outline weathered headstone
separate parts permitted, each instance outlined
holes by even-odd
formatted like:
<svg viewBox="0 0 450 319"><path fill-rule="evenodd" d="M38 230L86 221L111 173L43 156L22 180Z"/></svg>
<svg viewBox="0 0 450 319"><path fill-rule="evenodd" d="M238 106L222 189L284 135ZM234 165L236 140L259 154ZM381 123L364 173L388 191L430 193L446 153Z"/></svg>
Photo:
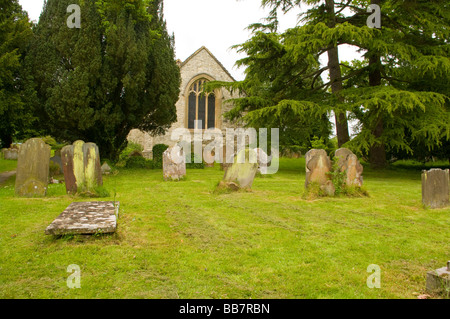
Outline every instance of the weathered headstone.
<svg viewBox="0 0 450 319"><path fill-rule="evenodd" d="M85 143L82 141L76 141L71 145L64 147L61 152L66 188L67 193L72 194L84 192L94 192L95 188L104 184L103 183L100 162L100 157L97 145L93 143Z"/></svg>
<svg viewBox="0 0 450 319"><path fill-rule="evenodd" d="M447 262L447 267L440 268L433 271L427 272L426 290L431 293L440 293L450 289L450 261Z"/></svg>
<svg viewBox="0 0 450 319"><path fill-rule="evenodd" d="M175 146L177 147L169 148L163 153L163 176L165 181L172 180L179 180L186 176L186 159L182 148Z"/></svg>
<svg viewBox="0 0 450 319"><path fill-rule="evenodd" d="M445 207L449 205L449 170L435 169L430 169L432 170L422 172L422 201L424 205L432 209Z"/></svg>
<svg viewBox="0 0 450 319"><path fill-rule="evenodd" d="M6 160L18 160L18 158L19 150L16 148L11 148L7 149L3 149L2 154L3 152L3 158Z"/></svg>
<svg viewBox="0 0 450 319"><path fill-rule="evenodd" d="M232 165L226 169L223 180L220 182L219 187L229 188L233 190L242 189L251 189L253 181L258 170L257 155L256 151L252 149L248 149L246 150L241 150L236 156Z"/></svg>
<svg viewBox="0 0 450 319"><path fill-rule="evenodd" d="M101 170L103 175L109 175L111 172L111 168L106 162L102 165Z"/></svg>
<svg viewBox="0 0 450 319"><path fill-rule="evenodd" d="M335 155L338 159L338 166L341 172L346 172L346 185L353 186L362 187L363 183L363 177L362 175L363 171L363 167L360 163L356 155L350 150L346 148L339 148L335 153Z"/></svg>
<svg viewBox="0 0 450 319"><path fill-rule="evenodd" d="M108 233L112 233L116 231L117 225L117 219L119 212L119 202L77 202L69 205L66 210L62 213L46 228L45 233L48 235L85 234Z"/></svg>
<svg viewBox="0 0 450 319"><path fill-rule="evenodd" d="M214 151L212 150L204 150L203 158L205 163L205 167L214 167L215 155Z"/></svg>
<svg viewBox="0 0 450 319"><path fill-rule="evenodd" d="M49 165L51 148L41 138L33 138L26 141L21 147L19 152L16 177L15 190L16 195L28 197L39 196L45 196L47 191L49 172Z"/></svg>
<svg viewBox="0 0 450 319"><path fill-rule="evenodd" d="M307 188L310 183L316 183L321 186L325 185L329 179L328 173L332 170L332 165L330 160L325 150L321 149L312 149L306 153L305 157L306 165L306 172L305 187Z"/></svg>

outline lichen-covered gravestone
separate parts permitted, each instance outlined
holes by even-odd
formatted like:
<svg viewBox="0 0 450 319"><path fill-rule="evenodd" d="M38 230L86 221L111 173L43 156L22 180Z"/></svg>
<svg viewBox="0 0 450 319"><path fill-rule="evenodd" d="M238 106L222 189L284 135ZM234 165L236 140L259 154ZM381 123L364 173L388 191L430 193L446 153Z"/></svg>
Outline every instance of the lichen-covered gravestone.
<svg viewBox="0 0 450 319"><path fill-rule="evenodd" d="M450 261L448 261L447 266L431 271L427 272L426 288L428 292L433 293L441 293L450 290Z"/></svg>
<svg viewBox="0 0 450 319"><path fill-rule="evenodd" d="M34 138L26 141L21 147L19 153L16 174L15 192L17 196L31 197L38 196L45 196L47 191L49 172L49 167L51 148L42 139Z"/></svg>
<svg viewBox="0 0 450 319"><path fill-rule="evenodd" d="M117 219L119 212L119 202L78 202L70 204L46 229L45 232L48 235L86 234L107 233L112 233L116 231L117 225Z"/></svg>
<svg viewBox="0 0 450 319"><path fill-rule="evenodd" d="M64 174L67 193L71 194L88 192L89 193L95 193L95 189L99 186L103 185L99 151L97 145L93 143L85 143L82 141L77 141L70 145L65 147L61 150L61 154Z"/></svg>
<svg viewBox="0 0 450 319"><path fill-rule="evenodd" d="M219 188L226 188L234 190L245 189L251 189L252 185L254 179L258 169L257 154L255 150L251 149L241 150L236 156L232 165L226 169L223 180L219 183Z"/></svg>
<svg viewBox="0 0 450 319"><path fill-rule="evenodd" d="M441 208L445 207L449 205L449 170L435 169L430 169L432 170L422 172L422 201L424 205L432 209L437 208Z"/></svg>
<svg viewBox="0 0 450 319"><path fill-rule="evenodd" d="M316 183L322 186L326 184L329 179L328 173L332 170L332 165L330 160L325 150L321 149L312 149L306 153L305 157L306 165L306 174L305 187L307 188L310 183Z"/></svg>
<svg viewBox="0 0 450 319"><path fill-rule="evenodd" d="M346 177L345 181L347 186L353 186L362 187L363 183L363 179L362 175L363 171L363 167L360 163L356 155L350 150L346 148L339 148L335 153L335 157L339 158L338 159L338 166L341 172L346 172Z"/></svg>
<svg viewBox="0 0 450 319"><path fill-rule="evenodd" d="M186 176L186 159L183 150L177 146L172 148L168 148L163 154L163 176L165 181L174 180L180 180Z"/></svg>
<svg viewBox="0 0 450 319"><path fill-rule="evenodd" d="M2 151L4 160L18 160L18 158L19 150L16 148L11 148L7 149L3 149Z"/></svg>

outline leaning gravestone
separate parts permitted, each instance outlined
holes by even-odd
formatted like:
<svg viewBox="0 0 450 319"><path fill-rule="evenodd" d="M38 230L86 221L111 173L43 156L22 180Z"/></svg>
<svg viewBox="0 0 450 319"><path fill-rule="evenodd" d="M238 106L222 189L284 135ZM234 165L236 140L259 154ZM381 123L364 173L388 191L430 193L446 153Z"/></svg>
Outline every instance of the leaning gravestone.
<svg viewBox="0 0 450 319"><path fill-rule="evenodd" d="M16 177L15 190L16 195L28 197L39 196L45 196L47 191L49 172L49 165L51 148L41 138L34 138L26 141L21 147L19 152Z"/></svg>
<svg viewBox="0 0 450 319"><path fill-rule="evenodd" d="M103 185L99 151L97 145L93 143L85 143L82 141L77 141L72 144L74 145L65 146L61 151L63 168L67 193L72 194L86 192L90 192L94 193L96 187Z"/></svg>
<svg viewBox="0 0 450 319"><path fill-rule="evenodd" d="M346 172L346 186L353 186L362 187L363 183L363 179L362 175L363 171L363 167L360 163L356 155L350 150L346 148L340 148L335 152L335 156L338 158L338 166L341 172Z"/></svg>
<svg viewBox="0 0 450 319"><path fill-rule="evenodd" d="M70 204L46 229L45 232L48 235L88 234L105 233L112 233L116 231L117 225L117 219L119 211L119 202L78 202Z"/></svg>
<svg viewBox="0 0 450 319"><path fill-rule="evenodd" d="M430 169L432 170L422 172L422 201L424 205L432 209L445 207L449 205L449 170L435 169Z"/></svg>
<svg viewBox="0 0 450 319"><path fill-rule="evenodd" d="M233 190L246 189L251 189L252 185L254 179L258 169L257 154L255 150L251 149L241 150L238 154L234 159L234 163L226 169L223 180L220 182L219 187L222 188L228 188Z"/></svg>
<svg viewBox="0 0 450 319"><path fill-rule="evenodd" d="M177 147L169 148L163 153L163 176L165 181L172 180L179 180L186 176L186 159L184 153L182 149L176 146Z"/></svg>
<svg viewBox="0 0 450 319"><path fill-rule="evenodd" d="M330 160L325 150L321 149L312 149L306 153L305 157L306 165L306 174L305 187L307 188L310 183L316 183L322 186L326 185L329 180L328 173L332 170L332 165Z"/></svg>

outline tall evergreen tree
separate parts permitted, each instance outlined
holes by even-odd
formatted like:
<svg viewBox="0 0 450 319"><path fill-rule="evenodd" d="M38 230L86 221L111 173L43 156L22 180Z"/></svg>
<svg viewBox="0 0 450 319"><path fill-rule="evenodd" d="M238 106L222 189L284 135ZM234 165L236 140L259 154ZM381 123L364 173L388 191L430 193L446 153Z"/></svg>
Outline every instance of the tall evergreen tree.
<svg viewBox="0 0 450 319"><path fill-rule="evenodd" d="M368 156L373 167L382 168L387 164L387 154L400 151L413 154L413 144L422 145L429 149L441 147L450 137L450 114L446 105L449 97L448 92L418 87L414 83L420 78L428 77L431 87L439 86L438 82L450 83L449 45L448 40L450 33L450 7L439 1L420 1L370 0L348 5L354 14L342 19L341 23L348 23L361 29L366 25L366 7L370 4L379 4L382 10L382 29L374 30L371 37L364 39L346 39L366 51L363 64L359 63L357 69L363 70L349 82L353 88L346 90L348 101L354 104L353 113L361 124L358 136L352 141L353 145Z"/></svg>
<svg viewBox="0 0 450 319"><path fill-rule="evenodd" d="M17 0L0 0L0 147L9 147L17 133L27 127L32 119L30 111L24 97L24 71L23 64L24 54L32 34L31 27L27 14L22 9Z"/></svg>
<svg viewBox="0 0 450 319"><path fill-rule="evenodd" d="M328 142L331 131L331 124L328 118L328 108L323 107L322 102L327 98L321 91L313 94L307 89L313 81L313 75L317 73L319 65L318 59L302 63L295 63L282 42L282 36L273 31L267 32L255 31L254 36L245 43L236 47L240 52L244 52L249 56L237 61L237 65L246 67L246 77L244 81L232 82L210 82L205 86L209 90L215 88L224 87L231 91L237 91L241 92L241 97L232 100L234 108L225 115L232 121L240 121L245 125L258 129L274 127L280 129L280 145L283 149L298 150L305 152L311 148L311 141L316 137L324 137L323 142ZM313 74L308 78L302 78L297 75L305 73ZM257 29L261 26L255 25L251 26ZM323 82L319 79L319 83Z"/></svg>
<svg viewBox="0 0 450 319"><path fill-rule="evenodd" d="M44 129L57 138L71 142L77 139L95 142L99 147L101 156L116 160L120 152L126 145L126 138L131 129L138 128L157 135L169 127L176 119L175 104L178 98L180 75L174 56L173 39L168 36L162 15L162 1L100 0L93 1L47 0L38 24L35 29L35 39L28 56L31 62L38 99L37 104L38 114ZM66 8L74 2L79 4L81 9L81 28L68 28L66 21L69 16Z"/></svg>
<svg viewBox="0 0 450 319"><path fill-rule="evenodd" d="M281 37L284 48L292 66L308 64L314 69L303 68L297 75L297 83L306 83L310 78L309 93L304 92L299 103L304 104L315 101L318 91L324 96L321 104L339 112L352 111L351 116L360 122L358 135L346 144L361 154L367 156L373 167L380 168L386 165L386 155L395 149L411 152L410 140L419 141L429 148L438 147L450 138L450 123L448 109L444 106L449 97L445 93L414 88L417 77L427 76L431 81L449 83L450 65L449 58L449 6L439 1L410 0L406 1L388 0L352 0L340 1L318 0L305 1L297 0L263 0L262 5L271 5L273 9L269 18L270 23L258 27L272 28L277 25L277 10L288 11L294 6L304 3L312 5L302 16L302 24L286 31ZM339 63L340 71L336 66L336 55L334 49L343 44L349 44L359 48L364 53L364 60L353 64ZM370 3L382 5L382 29L369 28L366 23L369 14L367 9ZM325 67L317 68L317 57L328 52L329 62ZM330 80L324 84L319 81L321 73L330 70ZM258 53L247 51L249 58L258 58ZM297 118L308 117L309 113L298 112ZM247 117L256 116L264 112L249 112ZM283 108L277 107L278 112L283 112ZM334 15L330 7L334 4ZM261 36L255 33L254 38Z"/></svg>

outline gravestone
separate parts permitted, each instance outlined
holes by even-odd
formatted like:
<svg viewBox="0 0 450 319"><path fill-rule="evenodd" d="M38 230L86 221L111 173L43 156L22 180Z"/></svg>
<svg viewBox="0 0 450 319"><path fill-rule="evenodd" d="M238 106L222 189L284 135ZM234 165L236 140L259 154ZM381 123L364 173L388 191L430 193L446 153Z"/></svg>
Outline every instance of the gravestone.
<svg viewBox="0 0 450 319"><path fill-rule="evenodd" d="M174 180L180 180L186 176L186 159L183 150L177 146L172 148L168 148L163 154L163 176L165 181Z"/></svg>
<svg viewBox="0 0 450 319"><path fill-rule="evenodd" d="M331 161L327 154L325 150L321 149L312 149L305 154L305 159L306 163L305 166L306 172L305 187L307 188L310 183L316 183L322 186L326 185L330 178L329 179L328 173L331 171L332 167Z"/></svg>
<svg viewBox="0 0 450 319"><path fill-rule="evenodd" d="M66 146L61 150L64 175L67 193L72 194L84 192L94 192L96 187L103 185L99 151L97 145L93 143L85 143L82 141L76 141L72 145Z"/></svg>
<svg viewBox="0 0 450 319"><path fill-rule="evenodd" d="M33 138L26 141L21 147L19 153L16 174L15 192L17 196L31 197L38 196L46 196L49 176L49 165L51 148L41 138Z"/></svg>
<svg viewBox="0 0 450 319"><path fill-rule="evenodd" d="M220 182L219 187L229 188L233 190L244 189L251 189L253 181L258 170L257 155L256 151L252 149L245 150L241 150L234 159L234 163L226 169L223 180Z"/></svg>
<svg viewBox="0 0 450 319"><path fill-rule="evenodd" d="M7 149L3 149L3 158L6 160L18 160L18 158L19 150L16 148L11 148Z"/></svg>
<svg viewBox="0 0 450 319"><path fill-rule="evenodd" d="M205 167L214 167L215 155L215 154L214 150L204 150L203 158L205 163Z"/></svg>
<svg viewBox="0 0 450 319"><path fill-rule="evenodd" d="M346 172L346 177L345 181L347 186L353 186L362 187L363 183L363 179L362 175L363 171L363 167L360 163L356 155L350 150L346 148L341 148L336 150L335 155L338 159L338 166L341 172Z"/></svg>
<svg viewBox="0 0 450 319"><path fill-rule="evenodd" d="M449 170L435 169L430 169L432 170L422 172L422 201L424 205L432 209L445 207L449 205Z"/></svg>
<svg viewBox="0 0 450 319"><path fill-rule="evenodd" d="M440 293L450 289L450 261L447 262L447 267L440 268L433 271L427 272L426 289L428 292L435 293Z"/></svg>
<svg viewBox="0 0 450 319"><path fill-rule="evenodd" d="M111 172L111 168L106 162L102 165L101 170L103 175L109 175Z"/></svg>
<svg viewBox="0 0 450 319"><path fill-rule="evenodd" d="M272 159L272 156L269 157L266 152L262 149L260 148L256 148L255 150L257 154L258 169L258 173L263 174L268 174L268 166L270 166L270 163Z"/></svg>
<svg viewBox="0 0 450 319"><path fill-rule="evenodd" d="M117 220L119 212L119 202L77 202L69 205L45 230L45 234L50 235L86 234L107 233L112 233L116 231L117 225Z"/></svg>

